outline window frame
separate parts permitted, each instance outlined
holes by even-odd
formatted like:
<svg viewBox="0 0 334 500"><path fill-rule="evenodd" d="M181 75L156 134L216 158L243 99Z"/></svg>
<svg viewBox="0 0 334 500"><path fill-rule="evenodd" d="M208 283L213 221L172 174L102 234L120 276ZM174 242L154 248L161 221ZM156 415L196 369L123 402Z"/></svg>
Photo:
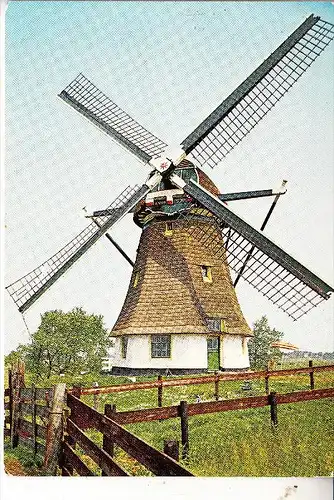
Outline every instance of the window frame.
<svg viewBox="0 0 334 500"><path fill-rule="evenodd" d="M151 359L171 358L171 335L166 334L168 335L151 335L150 337L151 343L150 347ZM163 338L167 340L166 346L163 345L161 340L159 341L156 339L160 339L158 338L163 339ZM156 350L160 348L161 349L160 353ZM164 351L161 350L164 349ZM166 347L165 349L163 348Z"/></svg>
<svg viewBox="0 0 334 500"><path fill-rule="evenodd" d="M173 221L166 221L165 228L165 233L164 231L165 236L171 236L173 233Z"/></svg>
<svg viewBox="0 0 334 500"><path fill-rule="evenodd" d="M209 317L211 318L207 318L207 325L210 331L217 332L221 332L221 322L222 322L221 318Z"/></svg>
<svg viewBox="0 0 334 500"><path fill-rule="evenodd" d="M137 271L134 273L133 284L133 288L136 288L138 286L139 278L139 273L140 275L139 271Z"/></svg>
<svg viewBox="0 0 334 500"><path fill-rule="evenodd" d="M210 352L219 352L219 336L211 336L207 337L207 351ZM212 344L214 341L215 345L216 346L209 346L210 342Z"/></svg>
<svg viewBox="0 0 334 500"><path fill-rule="evenodd" d="M204 264L202 264L201 267L201 273L203 282L211 283L213 282L212 275L212 266Z"/></svg>

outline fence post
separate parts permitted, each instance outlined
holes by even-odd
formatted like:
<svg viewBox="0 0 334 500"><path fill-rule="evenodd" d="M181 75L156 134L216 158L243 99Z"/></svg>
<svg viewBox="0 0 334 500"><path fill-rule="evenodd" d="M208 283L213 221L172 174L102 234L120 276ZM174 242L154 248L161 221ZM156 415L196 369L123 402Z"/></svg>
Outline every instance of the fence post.
<svg viewBox="0 0 334 500"><path fill-rule="evenodd" d="M19 435L19 427L20 405L20 394L21 392L20 387L13 389L13 398L12 411L11 432L11 447L15 449L18 445Z"/></svg>
<svg viewBox="0 0 334 500"><path fill-rule="evenodd" d="M8 371L8 376L9 396L9 415L10 435L10 442L12 442L12 428L13 408L13 394L12 375L12 370L11 367Z"/></svg>
<svg viewBox="0 0 334 500"><path fill-rule="evenodd" d="M219 399L219 375L218 371L215 371L215 391L214 396L217 402Z"/></svg>
<svg viewBox="0 0 334 500"><path fill-rule="evenodd" d="M170 457L177 461L179 461L179 441L175 440L164 440L164 453Z"/></svg>
<svg viewBox="0 0 334 500"><path fill-rule="evenodd" d="M162 376L160 375L158 375L158 407L162 407L163 389L162 380Z"/></svg>
<svg viewBox="0 0 334 500"><path fill-rule="evenodd" d="M188 423L188 403L185 401L180 401L180 406L179 406L181 422L181 434L182 454L182 458L183 460L187 459L189 452L189 444Z"/></svg>
<svg viewBox="0 0 334 500"><path fill-rule="evenodd" d="M37 435L36 416L36 389L35 384L32 384L32 399L31 397L32 403L32 430L33 450L35 456L37 452L37 438L36 440Z"/></svg>
<svg viewBox="0 0 334 500"><path fill-rule="evenodd" d="M66 383L61 383L54 386L52 405L49 414L47 429L46 446L44 462L44 468L48 475L56 475L59 462L63 432L63 410L65 399Z"/></svg>
<svg viewBox="0 0 334 500"><path fill-rule="evenodd" d="M81 385L74 385L72 389L72 395L77 398L80 399L81 397Z"/></svg>
<svg viewBox="0 0 334 500"><path fill-rule="evenodd" d="M11 419L10 423L11 433L11 447L14 448L18 446L19 436L19 428L20 406L21 387L25 386L24 385L24 363L18 360L15 366L16 367L12 367L10 385L11 383Z"/></svg>
<svg viewBox="0 0 334 500"><path fill-rule="evenodd" d="M273 428L277 428L278 424L277 407L276 392L270 392L268 398L270 406L271 423Z"/></svg>
<svg viewBox="0 0 334 500"><path fill-rule="evenodd" d="M314 388L314 370L311 370L309 376L310 374L310 387L312 391ZM311 360L309 360L309 367L312 368L313 366L313 361Z"/></svg>
<svg viewBox="0 0 334 500"><path fill-rule="evenodd" d="M94 394L93 397L93 406L96 411L98 410L98 394ZM93 382L92 387L97 388L98 388L99 385L98 382Z"/></svg>
<svg viewBox="0 0 334 500"><path fill-rule="evenodd" d="M265 383L265 389L266 395L269 395L269 363L268 363L266 368Z"/></svg>
<svg viewBox="0 0 334 500"><path fill-rule="evenodd" d="M61 449L59 464L61 468L61 475L64 476L72 476L74 468L73 467L68 461L65 457L63 453L63 449ZM71 436L67 434L67 420L69 417L69 411L68 409L64 409L63 414L63 425L64 423L63 429L64 439L63 441L67 443L74 449L76 445L75 441Z"/></svg>
<svg viewBox="0 0 334 500"><path fill-rule="evenodd" d="M114 444L113 440L108 437L104 435L103 436L103 443L102 447L112 458L114 455ZM116 405L105 404L104 413L105 415L111 419L113 419L116 413ZM102 476L106 476L107 474L106 473L102 471Z"/></svg>

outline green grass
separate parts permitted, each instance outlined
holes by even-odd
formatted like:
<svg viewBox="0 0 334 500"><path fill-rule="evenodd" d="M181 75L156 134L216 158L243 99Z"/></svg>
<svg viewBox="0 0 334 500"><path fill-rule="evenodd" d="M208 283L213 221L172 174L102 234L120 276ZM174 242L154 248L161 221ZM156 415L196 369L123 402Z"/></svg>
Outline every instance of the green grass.
<svg viewBox="0 0 334 500"><path fill-rule="evenodd" d="M188 460L184 464L195 476L329 476L334 468L334 415L332 398L278 406L278 429L271 429L269 407L195 416L189 418L189 435L190 451ZM163 451L163 441L167 439L175 439L181 442L180 419L175 419L127 425L126 428L158 449ZM118 411L153 407L157 407L157 389L144 390L100 395L98 399L98 410L103 412L105 404L115 404ZM214 397L214 383L198 385L164 388L163 393L163 406L178 405L181 399L193 403L198 393L204 401L212 401ZM264 395L264 380L251 380L252 391L242 391L242 381L220 382L220 396L225 399L237 398L254 395ZM309 375L299 375L270 378L270 390L283 393L309 389ZM91 386L93 381L98 381L99 385L110 385L130 382L126 377L112 377L108 375L85 375L79 379L83 386ZM116 447L116 459L130 474L147 475L147 471L135 461L128 457L123 451ZM334 387L334 372L315 373L315 388ZM87 431L90 437L101 446L103 437L96 431ZM99 470L88 457L81 453L88 466L97 474ZM82 400L93 407L93 396L83 396ZM136 381L153 380L148 377L138 377ZM52 383L65 380L53 378ZM73 378L66 383L73 386ZM41 385L47 386L52 384L45 383Z"/></svg>
<svg viewBox="0 0 334 500"><path fill-rule="evenodd" d="M271 429L269 407L195 416L189 418L190 453L189 459L183 464L198 476L329 476L334 468L334 423L333 400L325 399L314 401L278 406L279 427L275 430ZM158 449L163 451L163 441L167 439L181 440L179 419L160 421L126 425L129 430ZM116 404L117 411L153 407L157 407L157 389L99 395L98 408L102 413L105 403ZM214 383L189 386L164 388L163 399L163 406L178 404L180 400L195 401L195 395L200 394L203 400L213 400ZM252 380L252 391L242 391L242 381L220 382L220 395L227 399L264 394L264 380ZM270 390L283 393L309 389L309 375L277 377L270 379ZM334 372L315 373L315 388L334 387ZM93 405L93 396L83 396L83 400L89 405ZM130 472L134 462L124 460L124 466ZM143 473L139 467L137 474Z"/></svg>
<svg viewBox="0 0 334 500"><path fill-rule="evenodd" d="M334 445L334 419L332 402L327 400L278 406L279 427L273 431L270 424L269 408L253 409L189 417L190 450L189 459L185 464L196 476L309 476L330 475L334 467L333 453ZM127 428L157 448L162 449L164 439L180 439L180 423L177 418L166 421L127 425Z"/></svg>
<svg viewBox="0 0 334 500"><path fill-rule="evenodd" d="M28 447L21 445L12 449L10 446L8 439L4 444L4 460L6 468L13 475L17 475L13 473L18 469L17 465L22 466L18 468L25 473L19 475L27 475L32 476L43 475L42 470L43 458L39 455L34 455L33 451Z"/></svg>

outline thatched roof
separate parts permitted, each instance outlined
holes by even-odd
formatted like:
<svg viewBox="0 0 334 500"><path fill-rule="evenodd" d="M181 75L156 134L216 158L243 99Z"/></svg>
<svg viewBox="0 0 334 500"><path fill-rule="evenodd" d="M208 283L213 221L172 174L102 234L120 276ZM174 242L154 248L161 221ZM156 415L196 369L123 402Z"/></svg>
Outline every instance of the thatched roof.
<svg viewBox="0 0 334 500"><path fill-rule="evenodd" d="M119 317L113 329L113 335L134 334L193 333L206 334L210 333L206 322L206 318L223 318L225 322L226 332L230 334L253 335L243 316L232 283L227 264L214 256L211 249L204 246L197 239L190 236L186 220L173 221L173 234L166 235L166 222L153 221L143 230L138 249L137 257L127 295ZM212 276L212 283L203 282L202 265L211 266ZM205 221L193 220L191 224L211 225L212 221L208 217ZM217 239L222 237L217 229Z"/></svg>

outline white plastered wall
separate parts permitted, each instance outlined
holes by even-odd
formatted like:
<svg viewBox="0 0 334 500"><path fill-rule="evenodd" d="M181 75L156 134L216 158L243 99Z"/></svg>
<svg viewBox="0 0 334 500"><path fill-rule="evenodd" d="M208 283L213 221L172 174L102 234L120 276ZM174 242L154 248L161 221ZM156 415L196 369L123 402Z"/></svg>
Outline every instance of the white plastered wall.
<svg viewBox="0 0 334 500"><path fill-rule="evenodd" d="M221 351L220 355L221 363L221 367L227 369L236 369L249 368L248 344L248 338L243 336L237 335L225 335L221 337Z"/></svg>
<svg viewBox="0 0 334 500"><path fill-rule="evenodd" d="M196 368L207 369L207 339L206 335L177 334L171 336L171 358L151 358L151 337L148 335L138 335L128 336L127 354L126 358L121 358L121 338L117 337L115 343L115 357L112 365L118 367L141 368Z"/></svg>

